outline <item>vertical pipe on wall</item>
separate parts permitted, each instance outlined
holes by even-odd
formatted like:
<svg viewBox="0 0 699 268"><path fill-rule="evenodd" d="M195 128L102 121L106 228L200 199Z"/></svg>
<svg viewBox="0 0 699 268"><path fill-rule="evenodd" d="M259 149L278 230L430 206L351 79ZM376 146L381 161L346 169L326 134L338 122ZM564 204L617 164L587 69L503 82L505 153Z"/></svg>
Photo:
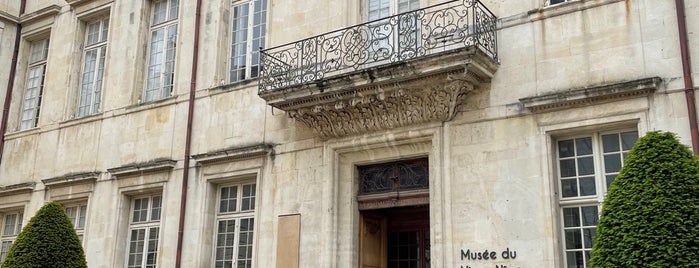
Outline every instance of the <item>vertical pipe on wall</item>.
<svg viewBox="0 0 699 268"><path fill-rule="evenodd" d="M684 90L687 104L692 148L695 155L699 155L699 131L697 123L696 101L692 79L690 55L689 56L686 22L684 7L684 0L675 0L679 35L680 47L682 62L684 81Z"/></svg>
<svg viewBox="0 0 699 268"><path fill-rule="evenodd" d="M15 78L20 43L22 26L19 21L16 25L16 34L13 53L12 59L6 92L2 113L2 121L0 124L0 163L2 163L2 157L4 149L5 139L5 134L7 127L9 111L11 100L12 91ZM26 0L21 0L20 7L19 16L23 15L25 10L26 4Z"/></svg>
<svg viewBox="0 0 699 268"><path fill-rule="evenodd" d="M182 185L180 203L179 225L178 230L175 268L181 268L182 250L183 238L185 219L185 214L187 199L188 182L190 170L191 144L193 118L196 87L196 78L198 66L199 38L200 26L201 0L197 0L196 4L195 15L194 38L193 46L192 67L190 82L186 134L185 144L184 163L182 179Z"/></svg>

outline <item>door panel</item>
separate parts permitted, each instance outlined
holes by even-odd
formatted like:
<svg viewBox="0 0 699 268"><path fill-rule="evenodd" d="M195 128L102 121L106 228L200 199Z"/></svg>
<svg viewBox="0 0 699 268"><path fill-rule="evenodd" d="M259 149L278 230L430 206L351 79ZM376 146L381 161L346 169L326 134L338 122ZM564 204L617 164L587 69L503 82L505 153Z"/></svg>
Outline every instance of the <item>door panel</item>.
<svg viewBox="0 0 699 268"><path fill-rule="evenodd" d="M359 268L386 268L387 236L387 218L384 216L372 213L360 213L359 246Z"/></svg>

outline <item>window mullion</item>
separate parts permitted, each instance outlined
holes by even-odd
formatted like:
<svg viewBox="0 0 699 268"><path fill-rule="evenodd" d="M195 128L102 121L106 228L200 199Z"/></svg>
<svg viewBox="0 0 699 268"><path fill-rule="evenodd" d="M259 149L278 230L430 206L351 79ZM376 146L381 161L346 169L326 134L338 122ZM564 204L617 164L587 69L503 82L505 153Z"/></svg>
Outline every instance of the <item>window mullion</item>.
<svg viewBox="0 0 699 268"><path fill-rule="evenodd" d="M595 199L597 203L598 209L601 208L601 204L605 195L602 190L606 191L605 173L604 158L604 152L603 145L601 141L601 133L596 133L592 138L593 146L592 146L595 168L596 197Z"/></svg>
<svg viewBox="0 0 699 268"><path fill-rule="evenodd" d="M150 231L150 227L148 226L144 226L144 239L142 251L142 258L141 267L146 267L147 260L147 256L149 249Z"/></svg>
<svg viewBox="0 0 699 268"><path fill-rule="evenodd" d="M255 4L256 0L250 0L249 5L248 15L247 28L247 37L246 41L247 53L246 60L245 75L246 79L251 77L252 70L251 66L252 62L252 46L254 35L253 36L254 28Z"/></svg>

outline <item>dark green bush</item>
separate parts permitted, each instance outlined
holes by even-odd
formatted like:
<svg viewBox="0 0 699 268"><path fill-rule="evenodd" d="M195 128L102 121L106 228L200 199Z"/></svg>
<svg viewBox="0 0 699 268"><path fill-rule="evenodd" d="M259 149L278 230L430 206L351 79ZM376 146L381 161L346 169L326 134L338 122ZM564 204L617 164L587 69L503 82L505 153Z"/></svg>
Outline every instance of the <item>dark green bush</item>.
<svg viewBox="0 0 699 268"><path fill-rule="evenodd" d="M681 144L671 132L649 132L636 143L618 176L612 184L606 196L592 251L591 266L597 268L620 267L699 267L699 161L686 146Z"/></svg>
<svg viewBox="0 0 699 268"><path fill-rule="evenodd" d="M78 268L87 267L84 253L79 238L74 230L71 222L61 205L52 202L43 206L22 230L9 250L5 260L2 264L1 268L36 268L43 267Z"/></svg>

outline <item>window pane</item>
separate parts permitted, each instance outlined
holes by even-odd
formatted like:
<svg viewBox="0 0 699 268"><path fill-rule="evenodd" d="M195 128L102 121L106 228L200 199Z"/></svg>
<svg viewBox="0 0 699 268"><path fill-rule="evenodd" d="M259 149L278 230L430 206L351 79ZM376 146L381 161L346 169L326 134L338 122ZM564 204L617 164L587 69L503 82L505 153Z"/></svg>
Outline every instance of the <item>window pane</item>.
<svg viewBox="0 0 699 268"><path fill-rule="evenodd" d="M5 221L3 235L8 236L14 235L17 214L9 214L5 216Z"/></svg>
<svg viewBox="0 0 699 268"><path fill-rule="evenodd" d="M564 157L569 157L574 156L574 145L573 140L564 140L558 142L558 147L559 157L563 158Z"/></svg>
<svg viewBox="0 0 699 268"><path fill-rule="evenodd" d="M617 175L615 174L613 175L607 175L606 178L606 183L607 189L609 189L611 184L616 177Z"/></svg>
<svg viewBox="0 0 699 268"><path fill-rule="evenodd" d="M626 150L630 150L634 145L638 138L638 133L637 131L634 131L630 132L626 132L621 134L622 145L622 149L626 151Z"/></svg>
<svg viewBox="0 0 699 268"><path fill-rule="evenodd" d="M610 155L605 155L604 158L605 172L610 173L615 172L619 172L621 168L622 164L621 157L619 154L612 154Z"/></svg>
<svg viewBox="0 0 699 268"><path fill-rule="evenodd" d="M593 158L591 157L586 157L582 158L578 158L578 175L582 176L585 175L589 175L594 174L595 170L594 169L594 165Z"/></svg>
<svg viewBox="0 0 699 268"><path fill-rule="evenodd" d="M619 135L617 134L609 134L607 135L602 135L603 145L603 150L605 153L610 152L618 152L620 147L619 142Z"/></svg>
<svg viewBox="0 0 699 268"><path fill-rule="evenodd" d="M593 237L595 236L596 232L596 228L585 228L584 230L583 228L584 244L584 248L588 249L592 248L593 244Z"/></svg>
<svg viewBox="0 0 699 268"><path fill-rule="evenodd" d="M566 177L575 177L576 175L575 159L567 159L565 160L560 160L560 169L561 177L565 178Z"/></svg>
<svg viewBox="0 0 699 268"><path fill-rule="evenodd" d="M582 213L583 225L586 226L596 226L598 221L599 216L598 215L598 207L596 206L587 206L585 207L581 207Z"/></svg>
<svg viewBox="0 0 699 268"><path fill-rule="evenodd" d="M68 207L64 209L67 216L68 216L74 228L78 227L77 226L76 224L77 216L77 207Z"/></svg>
<svg viewBox="0 0 699 268"><path fill-rule="evenodd" d="M566 249L582 249L581 230L579 229L574 229L572 230L565 230Z"/></svg>
<svg viewBox="0 0 699 268"><path fill-rule="evenodd" d="M109 19L105 19L102 24L102 32L101 41L106 41L108 37Z"/></svg>
<svg viewBox="0 0 699 268"><path fill-rule="evenodd" d="M573 207L571 208L563 208L564 223L564 227L575 227L580 226L580 218L579 211L578 207Z"/></svg>
<svg viewBox="0 0 699 268"><path fill-rule="evenodd" d="M596 195L596 191L595 178L593 177L585 177L579 179L580 185L580 195L583 196L589 196Z"/></svg>
<svg viewBox="0 0 699 268"><path fill-rule="evenodd" d="M585 137L587 138L583 138L575 139L576 147L576 151L578 156L584 155L588 155L592 154L592 142L591 137Z"/></svg>
<svg viewBox="0 0 699 268"><path fill-rule="evenodd" d="M84 228L86 219L86 215L87 207L86 205L82 205L81 207L80 205L80 210L78 222L77 228L82 229Z"/></svg>
<svg viewBox="0 0 699 268"><path fill-rule="evenodd" d="M151 212L151 219L152 221L156 221L160 219L161 213L161 196L154 196L152 199L152 204L153 206Z"/></svg>
<svg viewBox="0 0 699 268"><path fill-rule="evenodd" d="M574 197L578 196L577 180L575 179L563 179L565 180L561 180L562 193L562 197Z"/></svg>
<svg viewBox="0 0 699 268"><path fill-rule="evenodd" d="M567 264L566 268L584 268L584 266L582 252L578 251L574 251L576 252L567 252L566 255Z"/></svg>

